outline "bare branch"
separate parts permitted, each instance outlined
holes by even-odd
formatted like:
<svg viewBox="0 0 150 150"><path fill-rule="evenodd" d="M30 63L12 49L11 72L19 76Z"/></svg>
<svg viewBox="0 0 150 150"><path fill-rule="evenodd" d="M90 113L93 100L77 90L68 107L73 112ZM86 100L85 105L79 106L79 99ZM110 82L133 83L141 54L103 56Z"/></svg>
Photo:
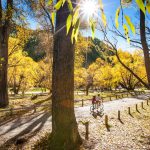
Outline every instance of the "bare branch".
<svg viewBox="0 0 150 150"><path fill-rule="evenodd" d="M131 68L130 68L125 64L123 62L120 58L118 52L116 45L112 43L109 39L107 35L107 33L106 29L103 28L101 24L99 24L100 30L101 31L103 32L105 40L111 47L113 52L115 51L115 53L114 53L116 56L120 64L128 71L132 74L133 74L134 77L139 81L147 88L149 88L148 84L143 81L136 73L135 74Z"/></svg>
<svg viewBox="0 0 150 150"><path fill-rule="evenodd" d="M52 32L54 35L54 28L53 24L52 19L49 13L46 9L44 5L43 5L41 1L40 4L42 8L46 14L51 24L52 28Z"/></svg>

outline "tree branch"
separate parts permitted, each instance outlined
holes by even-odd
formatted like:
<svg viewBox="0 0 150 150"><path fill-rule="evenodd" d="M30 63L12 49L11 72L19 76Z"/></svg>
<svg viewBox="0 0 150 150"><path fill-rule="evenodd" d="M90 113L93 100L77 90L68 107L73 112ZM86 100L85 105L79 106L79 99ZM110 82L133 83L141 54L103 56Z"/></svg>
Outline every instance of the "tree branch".
<svg viewBox="0 0 150 150"><path fill-rule="evenodd" d="M132 74L133 74L134 77L138 80L147 88L149 88L149 85L146 83L137 75L130 69L132 68L130 68L126 65L123 63L118 54L118 52L116 46L116 45L111 42L110 41L107 35L106 29L105 29L99 24L101 28L102 33L103 31L104 37L105 38L107 43L111 46L113 52L114 51L116 52L114 53L116 56L120 64L127 70Z"/></svg>
<svg viewBox="0 0 150 150"><path fill-rule="evenodd" d="M52 28L52 34L54 34L54 28L53 24L52 19L49 13L46 9L44 5L43 5L41 1L40 4L42 8L46 14L51 24Z"/></svg>

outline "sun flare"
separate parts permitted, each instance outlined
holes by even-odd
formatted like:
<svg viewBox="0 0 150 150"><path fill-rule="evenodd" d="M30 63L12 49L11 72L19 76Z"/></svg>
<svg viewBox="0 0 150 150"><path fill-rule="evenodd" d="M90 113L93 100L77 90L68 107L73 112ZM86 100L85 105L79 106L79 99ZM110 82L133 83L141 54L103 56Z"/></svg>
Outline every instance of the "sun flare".
<svg viewBox="0 0 150 150"><path fill-rule="evenodd" d="M81 0L81 2L79 4L80 9L81 13L82 16L83 14L84 18L85 16L87 20L88 19L95 16L97 13L98 9L98 5L96 1L94 0Z"/></svg>

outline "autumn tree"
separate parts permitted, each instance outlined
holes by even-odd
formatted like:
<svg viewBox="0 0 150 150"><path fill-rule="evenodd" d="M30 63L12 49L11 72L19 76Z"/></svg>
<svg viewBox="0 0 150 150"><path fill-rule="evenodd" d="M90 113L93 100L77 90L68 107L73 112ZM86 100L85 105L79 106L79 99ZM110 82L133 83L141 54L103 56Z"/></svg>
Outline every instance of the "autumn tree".
<svg viewBox="0 0 150 150"><path fill-rule="evenodd" d="M120 86L125 89L128 90L133 90L137 87L143 87L142 85L137 78L135 78L133 74L125 68L122 65L118 60L116 56L115 55L108 58L111 60L111 63L103 60L104 59L98 58L97 58L95 62L94 62L88 67L88 71L87 71L90 76L92 76L93 83L93 86L97 87L102 90L110 90L116 88ZM126 65L128 67L142 79L145 81L146 81L146 74L144 64L144 60L141 51L136 50L134 53L130 53L119 49L118 52L119 57ZM82 81L82 77L81 77L79 81Z"/></svg>
<svg viewBox="0 0 150 150"><path fill-rule="evenodd" d="M81 140L78 131L77 123L75 118L74 109L74 44L72 44L71 39L71 29L68 35L66 35L66 28L64 27L69 13L67 2L65 2L65 4L57 11L56 20L56 33L54 39L53 63L52 87L52 132L50 144L50 148L54 150L61 150L66 149L70 150L74 149L78 149L80 144L81 144Z"/></svg>
<svg viewBox="0 0 150 150"><path fill-rule="evenodd" d="M91 80L89 79L91 79L87 71L88 64L89 62L88 63L87 53L91 51L90 46L91 48L92 43L91 38L85 37L84 37L81 35L79 35L78 40L75 45L75 72L74 70L75 78L75 88L81 88L79 87L85 88L86 94L87 95L88 95L88 91L91 85Z"/></svg>
<svg viewBox="0 0 150 150"><path fill-rule="evenodd" d="M145 84L145 87L149 89L150 87L150 67L149 69L150 63L149 46L149 28L148 23L149 25L149 20L150 6L149 8L150 2L145 0L140 1L136 1L137 6L138 4L137 12L139 16L138 20L137 20L135 25L131 20L130 16L127 16L124 11L129 5L133 5L131 6L136 7L134 1L132 0L126 1L128 0L122 0L121 3L121 7L118 8L116 12L116 28L114 25L114 30L110 30L116 35L122 38L123 39L128 40L133 47L139 48L143 50L145 66L146 70L147 80ZM121 13L123 15L122 18L122 22L123 24L124 20L128 23L126 25L124 22L123 27L124 25L124 30L123 30L126 34L122 33L122 31L118 30L118 27L119 25L117 20L120 15L121 17ZM130 27L131 29L131 31L137 36L131 37L133 36L129 37L129 32L127 33L127 30L128 32ZM139 29L139 32L136 32L136 30L138 31ZM128 27L129 25L129 29Z"/></svg>
<svg viewBox="0 0 150 150"><path fill-rule="evenodd" d="M9 102L8 101L8 95L7 76L8 60L8 40L9 36L10 24L12 18L13 8L13 0L7 0L6 5L6 6L4 9L2 6L3 1L0 0L0 56L1 60L0 75L0 107L5 107L7 106Z"/></svg>
<svg viewBox="0 0 150 150"><path fill-rule="evenodd" d="M10 37L9 39L8 46L9 50L8 69L8 84L11 89L12 87L12 92L13 90L14 94L18 94L21 90L23 93L31 87L33 87L35 84L35 78L34 80L35 73L35 69L36 71L38 67L39 69L38 63L36 62L31 58L23 51L23 43L21 43L22 37L20 40L19 36L20 38L19 34L18 37L14 38L15 37Z"/></svg>
<svg viewBox="0 0 150 150"><path fill-rule="evenodd" d="M127 52L123 51L120 49L118 52L120 59L130 68L142 79L146 81L146 74L144 64L144 59L142 55L142 51L136 50L132 53ZM115 55L112 59L113 59L115 73L116 79L117 77L118 85L121 85L121 87L126 89L127 90L133 90L137 87L141 87L143 86L139 81L138 79L134 77L134 75L122 66L117 59Z"/></svg>
<svg viewBox="0 0 150 150"><path fill-rule="evenodd" d="M110 90L114 87L115 87L116 84L115 83L116 80L114 79L116 79L114 73L114 69L112 65L106 61L102 60L101 58L97 58L95 62L90 65L88 69L88 73L92 76L93 84L93 86L98 87L103 90L104 89Z"/></svg>
<svg viewBox="0 0 150 150"><path fill-rule="evenodd" d="M147 85L147 81L143 80L143 78L142 78L131 69L133 68L130 68L130 67L126 65L127 64L123 62L118 53L118 49L117 47L118 41L115 37L111 37L115 40L114 41L109 37L108 36L108 29L110 28L105 28L101 26L103 25L99 24L99 30L103 33L104 37L104 41L109 45L108 49L113 53L114 53L114 54L118 60L119 63L127 70L132 74L133 74L134 77L137 78L137 79L144 87L149 88L148 83Z"/></svg>
<svg viewBox="0 0 150 150"><path fill-rule="evenodd" d="M1 62L0 75L0 107L5 107L9 104L8 97L7 75L8 63L8 41L10 33L10 26L11 28L17 24L24 24L25 14L27 14L28 10L26 6L26 11L24 5L31 7L30 6L30 1L22 0L23 1L9 0L5 0L7 1L0 0L0 58Z"/></svg>
<svg viewBox="0 0 150 150"><path fill-rule="evenodd" d="M34 77L35 85L36 87L40 87L42 90L43 92L43 88L45 89L49 89L51 92L51 86L50 86L52 83L51 75L52 73L52 68L51 63L47 62L46 59L44 59L37 63L38 65L39 66L34 69Z"/></svg>

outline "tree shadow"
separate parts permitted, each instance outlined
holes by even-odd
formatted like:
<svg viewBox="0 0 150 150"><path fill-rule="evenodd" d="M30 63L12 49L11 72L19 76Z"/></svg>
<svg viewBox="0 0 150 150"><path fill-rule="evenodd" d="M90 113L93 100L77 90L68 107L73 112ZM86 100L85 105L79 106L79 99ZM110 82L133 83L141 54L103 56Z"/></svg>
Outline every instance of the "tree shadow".
<svg viewBox="0 0 150 150"><path fill-rule="evenodd" d="M52 133L46 133L46 135L40 139L40 140L35 143L33 148L31 149L34 150L48 150L49 148L50 142L49 144L50 139L51 141Z"/></svg>
<svg viewBox="0 0 150 150"><path fill-rule="evenodd" d="M121 124L124 124L124 122L120 119L118 119Z"/></svg>
<svg viewBox="0 0 150 150"><path fill-rule="evenodd" d="M134 117L130 112L129 114L133 119Z"/></svg>
<svg viewBox="0 0 150 150"><path fill-rule="evenodd" d="M106 128L109 133L110 131L111 125L110 127L109 123L107 126L106 124Z"/></svg>
<svg viewBox="0 0 150 150"><path fill-rule="evenodd" d="M148 141L147 144L150 145L150 136L147 137Z"/></svg>
<svg viewBox="0 0 150 150"><path fill-rule="evenodd" d="M19 127L21 127L21 126L26 124L27 123L28 123L38 117L38 116L43 114L44 113L46 112L41 112L43 113L39 113L30 118L27 118L27 120L23 122L21 120L21 116L19 116L19 117L12 120L10 120L10 122L14 120L13 124L7 131L2 134L0 134L0 136L4 135L13 130ZM8 121L7 123L9 123ZM5 125L4 123L3 125ZM1 125L0 124L0 126L1 126Z"/></svg>
<svg viewBox="0 0 150 150"><path fill-rule="evenodd" d="M137 111L140 115L141 113L138 108L136 111L136 113Z"/></svg>
<svg viewBox="0 0 150 150"><path fill-rule="evenodd" d="M37 102L35 102L35 105L40 105L44 103L45 102L50 101L50 97L47 98L43 100L41 100Z"/></svg>
<svg viewBox="0 0 150 150"><path fill-rule="evenodd" d="M36 111L33 109L29 109L25 110L27 109L19 111L15 111L13 114L6 117L6 116L1 117L0 120L0 127L10 122L12 122L12 121L17 119L16 123L17 122L18 124L19 119L24 115L29 113L33 110L34 111L30 114L28 115L33 115L34 113L35 117L34 115L33 118L29 119L26 120L30 120L26 122L32 121L31 120L36 117L40 114L43 113L51 113L50 109L49 108L49 107L44 106L40 108L42 108L40 111L42 112L40 113L39 112L35 115ZM44 100L44 102L49 100L48 99L48 98ZM31 107L34 106L33 104ZM37 105L40 106L40 105L41 104ZM24 106L23 104L22 106Z"/></svg>
<svg viewBox="0 0 150 150"><path fill-rule="evenodd" d="M142 109L144 110L148 110L143 106Z"/></svg>
<svg viewBox="0 0 150 150"><path fill-rule="evenodd" d="M98 115L97 114L96 112L92 112L92 116L96 119Z"/></svg>
<svg viewBox="0 0 150 150"><path fill-rule="evenodd" d="M25 137L26 135L26 139L29 139L35 136L42 128L46 122L47 120L50 116L50 115L49 113L45 113L43 114L42 115L42 116L36 120L31 124L28 126L23 130L19 133L5 142L4 144L0 146L0 149L3 149L5 147L9 147L11 146L10 143L15 143L18 141L16 140L20 138L21 137Z"/></svg>
<svg viewBox="0 0 150 150"><path fill-rule="evenodd" d="M3 121L2 119L2 123L1 121L0 126L2 126L14 120L16 118L10 118L8 119Z"/></svg>

